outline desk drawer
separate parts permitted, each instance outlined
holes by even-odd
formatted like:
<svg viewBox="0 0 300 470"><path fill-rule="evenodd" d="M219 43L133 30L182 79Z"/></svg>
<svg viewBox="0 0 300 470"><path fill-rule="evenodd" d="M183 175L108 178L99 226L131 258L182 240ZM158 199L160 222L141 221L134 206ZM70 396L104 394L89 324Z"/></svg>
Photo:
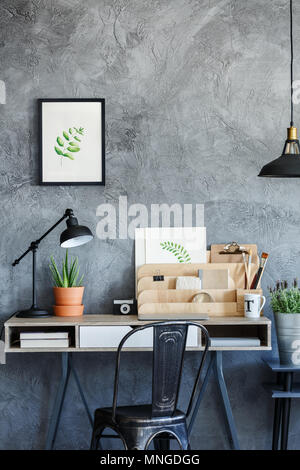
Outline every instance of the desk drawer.
<svg viewBox="0 0 300 470"><path fill-rule="evenodd" d="M121 340L132 328L128 326L79 326L79 334L80 348L117 348ZM153 345L153 332L151 328L137 332L135 335L128 339L124 346L126 348L151 348ZM198 347L198 327L190 327L187 340L187 347Z"/></svg>

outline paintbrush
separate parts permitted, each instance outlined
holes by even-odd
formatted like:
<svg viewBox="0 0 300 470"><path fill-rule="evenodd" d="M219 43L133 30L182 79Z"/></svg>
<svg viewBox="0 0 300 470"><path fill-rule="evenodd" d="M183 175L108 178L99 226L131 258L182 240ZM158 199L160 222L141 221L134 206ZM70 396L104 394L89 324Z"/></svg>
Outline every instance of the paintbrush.
<svg viewBox="0 0 300 470"><path fill-rule="evenodd" d="M252 254L252 250L250 249L249 248L248 265L248 269L247 274L248 272L247 279L247 289L250 289L251 272L251 266Z"/></svg>
<svg viewBox="0 0 300 470"><path fill-rule="evenodd" d="M251 285L251 289L257 289L258 285L260 284L263 273L269 256L267 253L263 252L262 254L259 268L255 276Z"/></svg>
<svg viewBox="0 0 300 470"><path fill-rule="evenodd" d="M246 289L250 288L249 287L248 269L248 265L247 264L245 252L243 252L242 255L244 263L246 278Z"/></svg>

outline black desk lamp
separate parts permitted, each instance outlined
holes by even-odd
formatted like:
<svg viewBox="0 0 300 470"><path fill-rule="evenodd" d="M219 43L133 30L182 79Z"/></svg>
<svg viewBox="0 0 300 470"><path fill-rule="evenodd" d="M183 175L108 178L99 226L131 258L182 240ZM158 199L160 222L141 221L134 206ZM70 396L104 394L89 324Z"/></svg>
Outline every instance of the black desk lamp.
<svg viewBox="0 0 300 470"><path fill-rule="evenodd" d="M60 238L60 243L61 247L68 248L79 246L84 244L93 239L93 235L88 227L79 225L77 218L75 218L72 209L66 209L64 215L47 231L37 240L32 242L27 250L17 259L13 262L12 266L16 266L20 261L23 258L31 251L33 256L32 271L32 305L29 309L19 312L16 316L20 318L39 318L52 316L48 311L41 309L37 306L36 291L36 255L38 247L41 241L66 218L67 229L62 232Z"/></svg>

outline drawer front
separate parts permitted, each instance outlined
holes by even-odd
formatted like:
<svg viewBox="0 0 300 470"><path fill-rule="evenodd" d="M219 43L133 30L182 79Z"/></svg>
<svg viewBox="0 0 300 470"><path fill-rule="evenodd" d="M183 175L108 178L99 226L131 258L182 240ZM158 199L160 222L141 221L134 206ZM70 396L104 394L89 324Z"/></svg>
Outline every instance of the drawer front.
<svg viewBox="0 0 300 470"><path fill-rule="evenodd" d="M117 348L121 340L132 328L128 326L79 326L79 332L80 348ZM149 328L136 333L126 341L124 348L151 348L153 345L153 330ZM187 341L187 347L197 347L198 343L198 328L191 326L189 330Z"/></svg>
<svg viewBox="0 0 300 470"><path fill-rule="evenodd" d="M131 329L129 326L79 326L79 332L80 348L117 348L121 340Z"/></svg>

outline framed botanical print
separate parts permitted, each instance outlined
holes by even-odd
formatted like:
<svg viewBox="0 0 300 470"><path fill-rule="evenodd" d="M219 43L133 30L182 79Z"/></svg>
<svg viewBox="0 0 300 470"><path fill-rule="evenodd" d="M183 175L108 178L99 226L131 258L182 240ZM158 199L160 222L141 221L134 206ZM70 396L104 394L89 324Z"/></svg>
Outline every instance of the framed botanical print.
<svg viewBox="0 0 300 470"><path fill-rule="evenodd" d="M40 157L40 184L45 185L105 185L105 99L39 99Z"/></svg>

